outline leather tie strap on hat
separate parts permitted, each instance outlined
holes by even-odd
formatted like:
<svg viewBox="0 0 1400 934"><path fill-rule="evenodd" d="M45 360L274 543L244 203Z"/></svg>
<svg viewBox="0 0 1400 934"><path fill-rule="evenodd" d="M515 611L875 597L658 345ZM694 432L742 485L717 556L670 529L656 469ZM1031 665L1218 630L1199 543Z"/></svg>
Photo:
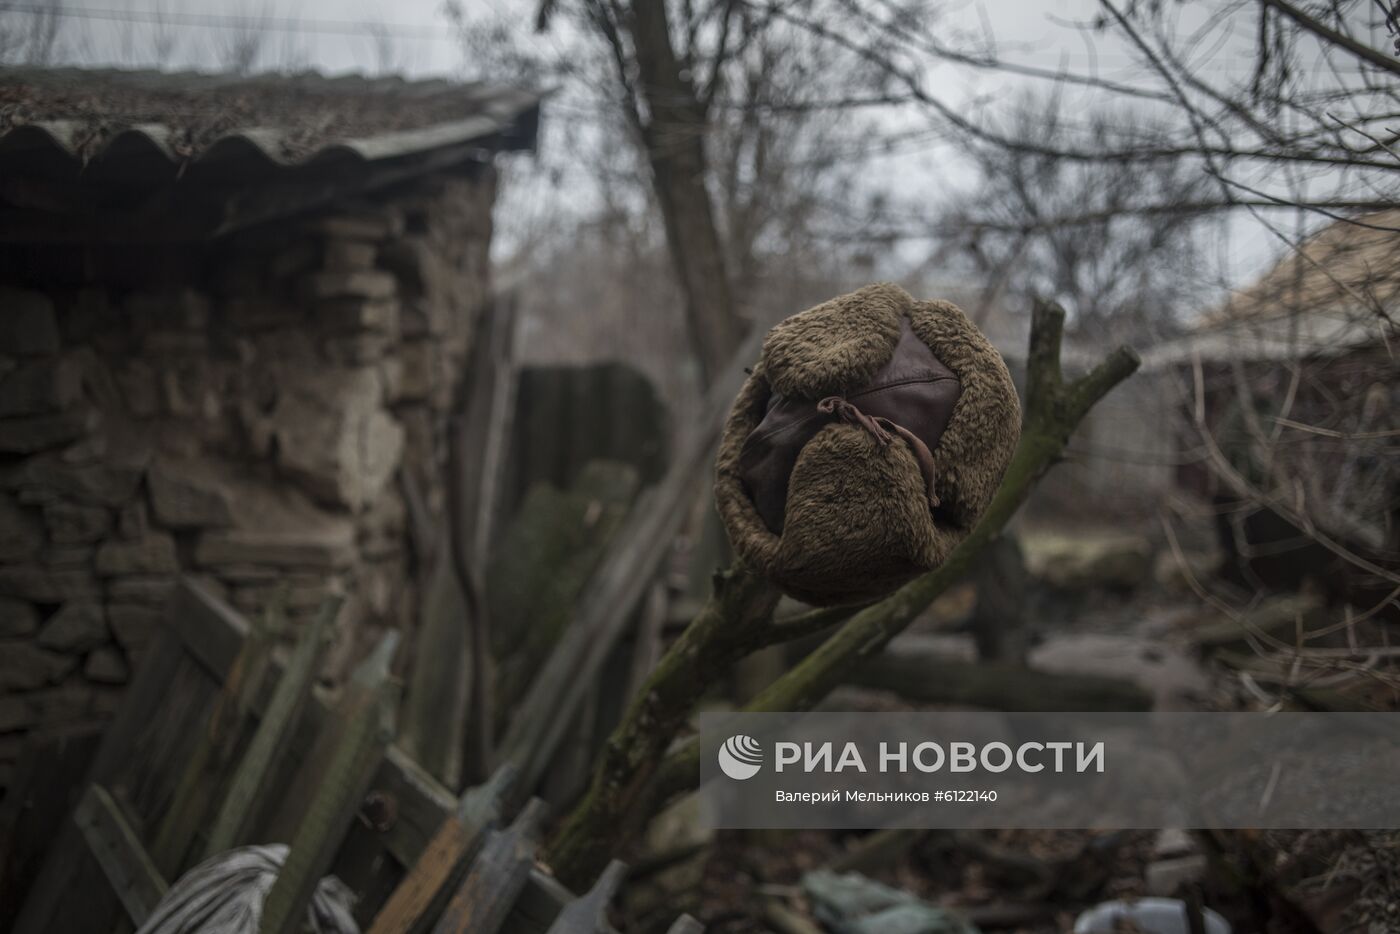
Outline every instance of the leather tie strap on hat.
<svg viewBox="0 0 1400 934"><path fill-rule="evenodd" d="M935 491L935 461L929 447L914 433L884 417L871 417L845 398L833 395L821 399L816 406L819 412L830 415L834 414L843 421L861 428L871 434L882 447L888 447L894 440L892 432L905 441L914 455L926 484L928 500L932 508L941 505Z"/></svg>

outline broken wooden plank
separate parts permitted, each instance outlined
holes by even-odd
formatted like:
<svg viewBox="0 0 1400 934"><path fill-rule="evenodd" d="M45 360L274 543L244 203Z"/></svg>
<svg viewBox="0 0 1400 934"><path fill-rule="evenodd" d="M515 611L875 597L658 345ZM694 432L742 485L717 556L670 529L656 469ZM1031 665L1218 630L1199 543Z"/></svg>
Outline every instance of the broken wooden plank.
<svg viewBox="0 0 1400 934"><path fill-rule="evenodd" d="M128 761L131 737L169 686L174 666L188 655L215 685L222 682L233 665L249 628L248 620L194 579L180 578L170 608L171 629L139 672L124 705L104 738L95 772L104 776ZM370 787L392 798L397 803L397 819L377 835L386 852L402 866L412 866L445 820L458 805L460 800L396 745L390 745L375 772ZM533 868L512 916L512 934L542 934L572 894L548 873ZM65 890L61 886L75 879L70 868L86 859L86 849L71 822L65 822L76 838L76 848L58 848L45 859L45 872L53 871L52 883L42 906L34 905L34 919L47 919L55 901L61 901ZM309 728L317 729L331 714L323 693L316 691L305 713ZM270 687L256 698L254 712L261 716L270 702ZM39 934L56 929L42 921L22 934Z"/></svg>
<svg viewBox="0 0 1400 934"><path fill-rule="evenodd" d="M491 696L490 613L486 593L485 559L493 526L495 489L503 468L509 424L514 412L514 350L517 318L504 304L492 301L485 308L468 367L469 378L460 382L458 401L448 427L447 501L448 543L466 612L469 688L465 718L466 732L453 746L461 749L460 774L468 782L484 781L494 759L493 701Z"/></svg>
<svg viewBox="0 0 1400 934"><path fill-rule="evenodd" d="M339 711L341 733L318 788L290 844L288 855L264 903L260 934L293 934L300 929L305 910L323 874L328 870L338 848L365 795L374 766L383 758L384 749L392 738L397 691L389 673L400 635L395 630L386 633L369 657L355 671L348 684Z"/></svg>
<svg viewBox="0 0 1400 934"><path fill-rule="evenodd" d="M251 719L252 707L270 669L272 651L284 617L285 588L278 588L261 619L254 622L230 671L223 683L205 729L184 768L172 802L162 817L150 853L157 867L169 877L177 877L186 864L185 859L201 828L207 824L206 818L240 738Z"/></svg>
<svg viewBox="0 0 1400 934"><path fill-rule="evenodd" d="M368 934L409 934L426 929L435 914L434 909L455 886L488 833L499 823L503 799L514 778L514 768L506 764L499 768L488 783L470 790L463 795L458 810L447 818L374 920Z"/></svg>
<svg viewBox="0 0 1400 934"><path fill-rule="evenodd" d="M47 934L54 931L106 930L119 915L123 907L107 884L103 871L91 854L81 831L72 820L64 820L59 834L44 855L43 864L20 909L12 934ZM166 628L137 671L120 710L107 728L89 770L87 784L96 781L107 783L134 755L134 744L171 688L171 684L185 658L181 643L173 630ZM226 663L231 664L238 645L236 641ZM74 891L85 893L81 901L71 898Z"/></svg>
<svg viewBox="0 0 1400 934"><path fill-rule="evenodd" d="M446 528L437 529L436 543L420 596L414 655L404 702L404 721L399 742L420 766L449 788L459 788L470 696L470 652L466 620L468 609L457 578Z"/></svg>
<svg viewBox="0 0 1400 934"><path fill-rule="evenodd" d="M92 853L134 925L139 927L156 907L168 887L117 804L102 786L93 783L82 798L74 814L74 819Z"/></svg>
<svg viewBox="0 0 1400 934"><path fill-rule="evenodd" d="M547 807L542 800L532 798L508 829L491 833L460 886L453 895L434 930L435 934L495 934L501 928L528 879L538 845L538 836Z"/></svg>
<svg viewBox="0 0 1400 934"><path fill-rule="evenodd" d="M620 885L627 871L627 864L613 859L603 871L588 892L566 905L549 929L547 934L593 934L606 924L606 914L609 904Z"/></svg>
<svg viewBox="0 0 1400 934"><path fill-rule="evenodd" d="M700 416L682 434L673 460L661 482L642 497L621 528L570 623L521 704L502 745L501 756L521 768L521 792L530 793L542 778L571 719L559 713L574 709L631 620L634 609L648 588L687 516L689 499L712 466L711 454L734 397L746 377L745 366L758 356L763 334L756 328L707 392Z"/></svg>
<svg viewBox="0 0 1400 934"><path fill-rule="evenodd" d="M251 821L257 813L259 800L272 791L267 786L267 777L288 745L311 692L334 620L344 597L332 596L325 601L311 624L305 628L288 664L278 680L270 702L238 767L210 831L205 849L206 857L225 851L244 842Z"/></svg>

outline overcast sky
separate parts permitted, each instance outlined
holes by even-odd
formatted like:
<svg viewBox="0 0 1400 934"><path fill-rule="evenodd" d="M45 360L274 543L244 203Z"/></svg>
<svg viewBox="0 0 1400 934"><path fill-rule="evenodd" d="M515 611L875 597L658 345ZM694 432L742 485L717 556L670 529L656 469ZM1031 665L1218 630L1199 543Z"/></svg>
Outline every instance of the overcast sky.
<svg viewBox="0 0 1400 934"><path fill-rule="evenodd" d="M181 21L174 27L178 40L175 57L182 64L208 64L211 44L218 41L219 28L185 21L201 17L274 17L278 24L273 56L296 54L314 67L331 72L372 69L375 65L372 43L363 33L370 24L382 25L394 34L403 56L403 70L412 75L451 75L463 70L461 49L444 16L441 0L240 0L62 0L74 19L86 21L94 32L108 34L103 46L120 56L123 44L118 33L130 28L138 44L149 41L149 25L124 26L102 14L127 12L139 17L168 12ZM1126 49L1100 36L1091 41L1071 24L1088 19L1098 7L1094 0L957 0L941 4L949 29L979 29L984 23L1004 44L1008 57L1043 66L1067 65L1077 69L1096 64L1103 74L1123 73L1132 60ZM528 17L534 5L524 0L462 0L467 10L508 11L519 9ZM1237 71L1248 68L1248 61L1227 45L1211 56L1210 69Z"/></svg>
<svg viewBox="0 0 1400 934"><path fill-rule="evenodd" d="M220 47L227 44L232 24L253 17L273 22L258 68L312 68L330 73L379 71L382 67L370 29L377 26L392 39L390 70L414 76L465 76L473 71L464 60L463 47L444 14L441 0L162 0L62 0L67 11L64 59L135 67L150 64L158 28L145 20L163 13L173 45L166 67L218 70ZM1130 51L1113 38L1074 28L1097 10L1096 0L948 0L944 5L939 40L958 46L961 33L994 33L1000 53L1006 60L1130 81L1137 76ZM944 64L928 73L928 89L949 104L967 106L998 99L1031 80ZM913 198L936 198L940 189L963 184L964 177L932 148L892 156L889 166ZM1227 260L1232 281L1253 275L1275 252L1275 242L1247 226L1235 225L1219 253ZM1254 41L1246 23L1232 35L1224 34L1203 43L1198 57L1206 71L1243 74L1250 64L1245 44ZM502 13L530 17L534 0L461 0L469 14ZM1082 92L1077 92L1086 107L1093 104L1092 92ZM497 80L511 82L511 75L492 75Z"/></svg>

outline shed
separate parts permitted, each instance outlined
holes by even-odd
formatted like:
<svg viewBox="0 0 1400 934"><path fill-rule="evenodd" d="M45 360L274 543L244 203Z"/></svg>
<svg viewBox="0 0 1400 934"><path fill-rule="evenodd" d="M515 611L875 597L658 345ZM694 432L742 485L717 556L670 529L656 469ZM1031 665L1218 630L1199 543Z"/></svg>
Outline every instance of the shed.
<svg viewBox="0 0 1400 934"><path fill-rule="evenodd" d="M534 147L541 95L502 86L350 76L238 76L140 71L0 69L0 790L29 730L108 716L156 627L177 576L186 573L242 611L259 612L282 581L294 625L333 591L347 596L329 677L334 678L376 633L412 615L417 598L402 478L411 476L427 510L441 509L444 426L478 317L491 301L489 255L497 153Z"/></svg>
<svg viewBox="0 0 1400 934"><path fill-rule="evenodd" d="M1180 413L1182 455L1177 484L1209 500L1217 513L1220 536L1245 579L1283 588L1295 587L1309 574L1366 607L1379 580L1356 581L1353 564L1337 559L1337 547L1385 567L1400 567L1400 474L1393 445L1400 428L1400 365L1394 352L1400 303L1400 209L1335 221L1310 236L1253 283L1202 315L1188 334L1145 355L1145 368L1161 382ZM1252 492L1244 496L1230 475L1241 477Z"/></svg>

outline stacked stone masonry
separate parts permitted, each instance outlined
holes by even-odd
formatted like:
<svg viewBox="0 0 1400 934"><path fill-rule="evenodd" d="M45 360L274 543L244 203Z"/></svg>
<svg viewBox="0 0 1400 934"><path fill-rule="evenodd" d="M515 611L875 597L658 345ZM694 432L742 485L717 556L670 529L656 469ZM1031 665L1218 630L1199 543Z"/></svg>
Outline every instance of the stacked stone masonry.
<svg viewBox="0 0 1400 934"><path fill-rule="evenodd" d="M128 251L113 259L111 248L63 247L72 260L15 274L12 261L0 286L0 794L30 732L110 716L132 671L163 624L163 607L179 574L193 575L240 610L259 614L277 588L285 588L291 630L311 616L330 592L346 596L325 677L335 681L384 627L406 626L416 611L415 575L400 472L411 472L431 513L441 509L445 427L478 311L489 298L488 254L495 177L485 168L473 174L435 177L329 213L202 244Z"/></svg>

